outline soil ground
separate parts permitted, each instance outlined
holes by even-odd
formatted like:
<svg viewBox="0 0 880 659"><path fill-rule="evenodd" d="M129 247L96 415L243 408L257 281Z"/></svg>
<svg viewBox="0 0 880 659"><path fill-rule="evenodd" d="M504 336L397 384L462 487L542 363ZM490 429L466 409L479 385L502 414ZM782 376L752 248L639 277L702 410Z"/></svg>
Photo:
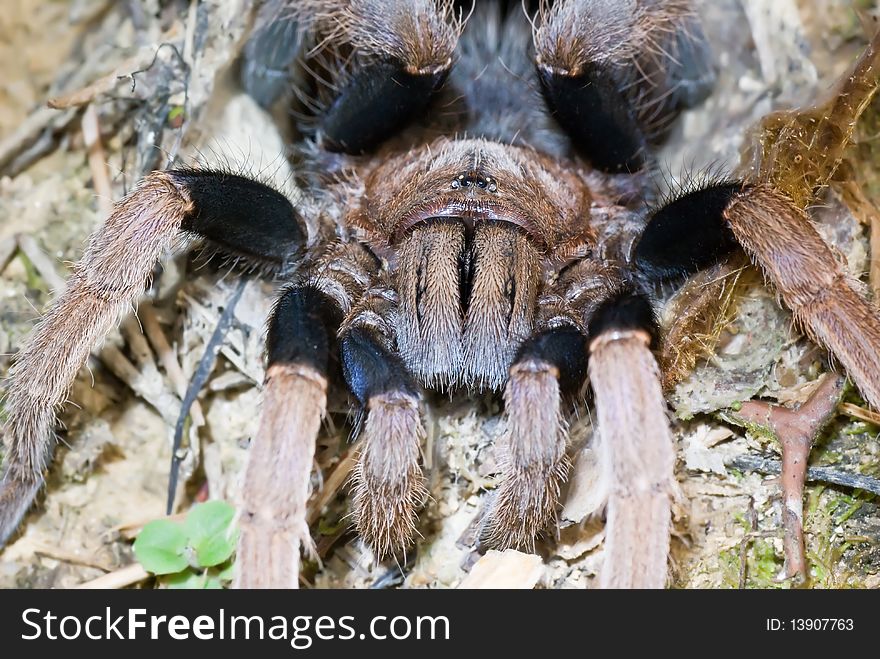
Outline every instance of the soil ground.
<svg viewBox="0 0 880 659"><path fill-rule="evenodd" d="M13 355L81 252L85 238L101 222L108 199L98 195L84 135L93 120L77 107L45 115L45 99L83 87L104 75L146 68L162 42L183 43L182 58L200 55L189 81L187 107L199 113L199 124L178 143L169 129L161 147L187 157L216 154L235 164L249 154L252 168L285 176L284 144L272 120L236 91L229 63L246 30L249 2L204 2L196 13L188 2L8 1L0 17L0 144L8 144L28 121L37 121L39 135L0 167L0 248L10 238L31 246L0 265L0 376L5 376ZM46 490L17 537L0 554L0 587L71 587L132 563L131 536L143 522L163 515L171 454L170 441L182 393L233 289L233 279L193 268L186 254L170 258L138 312L154 319L169 348L143 340L133 314L94 356L75 382ZM741 455L778 456L774 442L721 421L717 412L753 396L789 405L804 401L827 364L824 354L793 330L791 319L757 278L746 290L717 348L670 397L679 460L675 472L680 485L671 586L683 588L788 588L792 583L779 578L783 562L780 488L774 478L729 465ZM735 169L749 128L770 110L813 104L854 61L867 39L851 3L840 0L704 0L698 3L713 50L719 81L707 102L683 115L660 157L667 182L708 168ZM493 440L499 435L499 401L493 397L434 399L429 414L429 441L424 453L432 494L419 529L424 539L405 568L376 562L348 528L345 487L333 498L312 527L322 562L306 565L304 585L311 587L456 587L477 559L462 541L494 483ZM274 285L252 279L238 305L228 342L199 401L205 424L187 434L178 511L207 496L233 500L249 442L255 431L262 377L262 328ZM880 587L880 509L876 495L814 481L805 491L807 554L811 587ZM557 537L540 544L526 583L547 589L592 586L602 557L602 529L592 485L591 417L584 409L572 424L572 452L577 458ZM130 113L118 99L130 83L125 79L95 105L113 197L129 189L152 152L136 144L145 127L135 122L160 112L160 128L182 102L179 89L151 89L152 77L143 75L137 93L149 112ZM839 412L814 449L811 464L880 477L879 426ZM831 193L812 212L827 239L838 247L856 276L867 277L870 231ZM317 461L325 480L340 462L348 438L347 411L340 402L321 436ZM180 364L183 381L169 375L168 357ZM873 3L857 2L866 15L878 11ZM149 99L159 95L168 103L149 109ZM164 53L161 65L174 67L174 56ZM859 408L864 404L850 391L847 401Z"/></svg>

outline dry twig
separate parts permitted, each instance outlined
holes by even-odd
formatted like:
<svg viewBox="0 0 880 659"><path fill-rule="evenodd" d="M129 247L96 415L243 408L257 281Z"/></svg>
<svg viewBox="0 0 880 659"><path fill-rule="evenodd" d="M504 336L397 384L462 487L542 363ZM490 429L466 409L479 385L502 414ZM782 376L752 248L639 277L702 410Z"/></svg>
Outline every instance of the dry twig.
<svg viewBox="0 0 880 659"><path fill-rule="evenodd" d="M92 580L76 586L77 589L118 589L126 587L147 579L150 575L140 564L135 563Z"/></svg>
<svg viewBox="0 0 880 659"><path fill-rule="evenodd" d="M102 217L109 217L112 211L113 193L104 150L101 140L99 119L94 104L88 106L83 115L81 124L84 141L87 150L88 160L98 204Z"/></svg>
<svg viewBox="0 0 880 659"><path fill-rule="evenodd" d="M782 450L782 474L785 565L785 577L807 578L803 531L803 493L809 455L814 441L834 413L843 391L844 377L829 372L807 400L796 411L761 401L747 401L734 416L746 424L753 424L770 430L779 440Z"/></svg>
<svg viewBox="0 0 880 659"><path fill-rule="evenodd" d="M21 233L18 237L18 246L31 262L38 273L54 292L55 298L62 293L66 286L65 280L58 274L53 261L39 246L32 236Z"/></svg>
<svg viewBox="0 0 880 659"><path fill-rule="evenodd" d="M15 255L18 249L18 238L16 234L0 240L0 273L2 273Z"/></svg>

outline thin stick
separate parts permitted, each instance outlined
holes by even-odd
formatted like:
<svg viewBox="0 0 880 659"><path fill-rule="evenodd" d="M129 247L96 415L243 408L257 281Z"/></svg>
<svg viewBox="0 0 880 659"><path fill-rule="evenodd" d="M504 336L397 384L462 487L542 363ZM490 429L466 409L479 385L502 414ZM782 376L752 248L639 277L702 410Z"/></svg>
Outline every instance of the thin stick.
<svg viewBox="0 0 880 659"><path fill-rule="evenodd" d="M34 112L12 133L0 141L0 171L4 168L31 145L38 140L43 133L51 128L56 131L60 131L67 127L76 116L76 110L69 110L59 115L58 111L48 108L40 108Z"/></svg>
<svg viewBox="0 0 880 659"><path fill-rule="evenodd" d="M185 394L175 426L175 433L172 448L172 458L168 489L166 512L170 515L173 509L181 460L179 450L183 435L186 421L189 416L189 411L213 370L217 355L221 349L224 338L233 320L235 308L242 295L248 281L248 277L241 277L236 288L229 300L206 347L193 378Z"/></svg>
<svg viewBox="0 0 880 659"><path fill-rule="evenodd" d="M783 515L785 562L785 576L805 579L807 572L804 543L803 524L803 494L809 456L812 446L822 429L833 416L843 391L844 378L838 374L828 373L806 402L794 410L760 401L749 401L744 403L736 415L746 422L766 427L776 435L782 447L782 463Z"/></svg>
<svg viewBox="0 0 880 659"><path fill-rule="evenodd" d="M140 564L135 563L87 582L77 585L75 589L118 589L126 587L147 579L151 576Z"/></svg>
<svg viewBox="0 0 880 659"><path fill-rule="evenodd" d="M323 509L336 495L357 463L362 444L362 438L355 442L344 455L333 471L326 479L318 495L309 503L307 515L307 522L310 526L318 519Z"/></svg>
<svg viewBox="0 0 880 659"><path fill-rule="evenodd" d="M132 72L142 69L154 57L156 46L148 46L140 49L138 53L118 66L110 73L97 79L85 86L59 96L48 99L47 104L48 108L56 110L80 107L90 103L99 96L110 92L125 79L129 78ZM53 112L51 116L57 116L57 112Z"/></svg>
<svg viewBox="0 0 880 659"><path fill-rule="evenodd" d="M0 273L3 272L18 250L18 239L17 235L12 235L0 240Z"/></svg>
<svg viewBox="0 0 880 659"><path fill-rule="evenodd" d="M21 250L28 258L34 266L37 271L50 287L57 298L64 290L66 286L65 280L59 275L51 258L46 255L32 237L26 234L20 234L18 237L18 245Z"/></svg>
<svg viewBox="0 0 880 659"><path fill-rule="evenodd" d="M157 411L166 423L172 424L176 418L174 412L177 408L177 398L166 389L160 387L157 392L156 387L150 387L150 380L128 360L121 350L114 345L108 343L102 348L99 357L112 373L128 385L137 396L145 401Z"/></svg>
<svg viewBox="0 0 880 659"><path fill-rule="evenodd" d="M80 556L72 552L44 545L36 544L33 551L38 554L68 563L83 565L89 567L93 567L109 573L114 569L104 564L91 559L87 557Z"/></svg>
<svg viewBox="0 0 880 659"><path fill-rule="evenodd" d="M754 504L754 498L750 496L749 500L748 515L749 529L741 541L739 558L740 560L740 568L738 584L738 589L742 590L746 587L748 572L747 554L749 545L753 539L757 526L757 516Z"/></svg>
<svg viewBox="0 0 880 659"><path fill-rule="evenodd" d="M187 512L182 512L173 515L156 517L142 518L132 521L123 523L112 528L109 532L118 532L124 538L130 540L136 538L145 525L152 521L160 519L182 522L186 516Z"/></svg>
<svg viewBox="0 0 880 659"><path fill-rule="evenodd" d="M122 320L120 328L124 335L126 342L135 361L141 369L152 367L153 371L157 371L154 358L148 342L145 337L138 319L132 315L128 315Z"/></svg>
<svg viewBox="0 0 880 659"><path fill-rule="evenodd" d="M850 403L843 403L838 406L838 410L852 417L880 426L880 413L875 412Z"/></svg>
<svg viewBox="0 0 880 659"><path fill-rule="evenodd" d="M872 289L874 300L880 300L880 214L873 210L875 206L871 205L870 222L870 256L869 279L871 289Z"/></svg>
<svg viewBox="0 0 880 659"><path fill-rule="evenodd" d="M880 497L880 480L872 477L859 474L848 473L832 467L810 467L806 474L806 480L810 482L822 482L849 488L862 490L876 494ZM743 454L724 462L727 467L744 471L750 471L770 475L778 475L782 469L782 463L778 460L747 454Z"/></svg>
<svg viewBox="0 0 880 659"><path fill-rule="evenodd" d="M146 302L140 306L138 314L147 337L152 345L168 377L174 386L176 393L182 400L185 396L187 388L186 378L178 361L175 353L167 339L156 316L154 307L150 303ZM205 419L198 401L194 401L190 412L195 427L205 426Z"/></svg>
<svg viewBox="0 0 880 659"><path fill-rule="evenodd" d="M102 219L108 217L112 211L113 196L112 187L106 161L106 155L101 140L99 119L94 105L90 104L86 109L83 115L81 124L83 136L88 155L88 162L92 176L93 184Z"/></svg>

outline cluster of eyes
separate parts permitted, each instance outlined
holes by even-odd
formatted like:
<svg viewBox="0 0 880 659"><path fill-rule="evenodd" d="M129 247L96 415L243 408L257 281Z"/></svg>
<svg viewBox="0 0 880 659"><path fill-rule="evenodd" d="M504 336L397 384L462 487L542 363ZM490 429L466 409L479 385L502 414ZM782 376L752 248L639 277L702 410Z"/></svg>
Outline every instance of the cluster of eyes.
<svg viewBox="0 0 880 659"><path fill-rule="evenodd" d="M497 184L494 178L461 174L452 181L451 186L453 189L468 188L473 185L493 193L497 191Z"/></svg>

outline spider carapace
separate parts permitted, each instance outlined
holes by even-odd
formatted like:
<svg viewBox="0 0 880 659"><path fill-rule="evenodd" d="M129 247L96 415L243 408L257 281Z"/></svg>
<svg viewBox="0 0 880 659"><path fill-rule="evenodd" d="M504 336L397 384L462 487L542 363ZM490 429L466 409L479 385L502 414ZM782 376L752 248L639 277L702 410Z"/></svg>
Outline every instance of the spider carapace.
<svg viewBox="0 0 880 659"><path fill-rule="evenodd" d="M300 549L312 546L305 515L316 437L326 406L328 381L343 380L363 415L352 503L358 532L380 556L401 552L411 545L427 492L420 459L424 437L422 390L493 390L503 393L505 430L498 446L499 483L483 516L480 538L485 546L531 548L538 533L551 527L568 467L566 416L590 385L595 406L602 480L607 494L606 557L600 580L606 586L662 587L666 580L675 456L654 349L660 341L651 300L659 285L680 280L742 248L759 265L812 338L830 350L872 405L880 405L880 320L799 208L772 187L727 179L693 188L646 213L653 152L682 108L702 100L712 80L706 41L690 4L683 0L555 0L524 11L520 2L477 2L471 11L446 0L303 0L281 5L263 29L284 21L296 28L294 75L301 140L297 143L304 193L297 201L251 178L207 169L172 169L148 174L95 233L67 286L15 359L9 390L6 465L0 500L0 540L12 534L39 488L51 451L56 412L89 354L139 295L157 260L182 232L275 273L284 283L269 321L263 410L243 483L237 586L297 587Z"/></svg>

